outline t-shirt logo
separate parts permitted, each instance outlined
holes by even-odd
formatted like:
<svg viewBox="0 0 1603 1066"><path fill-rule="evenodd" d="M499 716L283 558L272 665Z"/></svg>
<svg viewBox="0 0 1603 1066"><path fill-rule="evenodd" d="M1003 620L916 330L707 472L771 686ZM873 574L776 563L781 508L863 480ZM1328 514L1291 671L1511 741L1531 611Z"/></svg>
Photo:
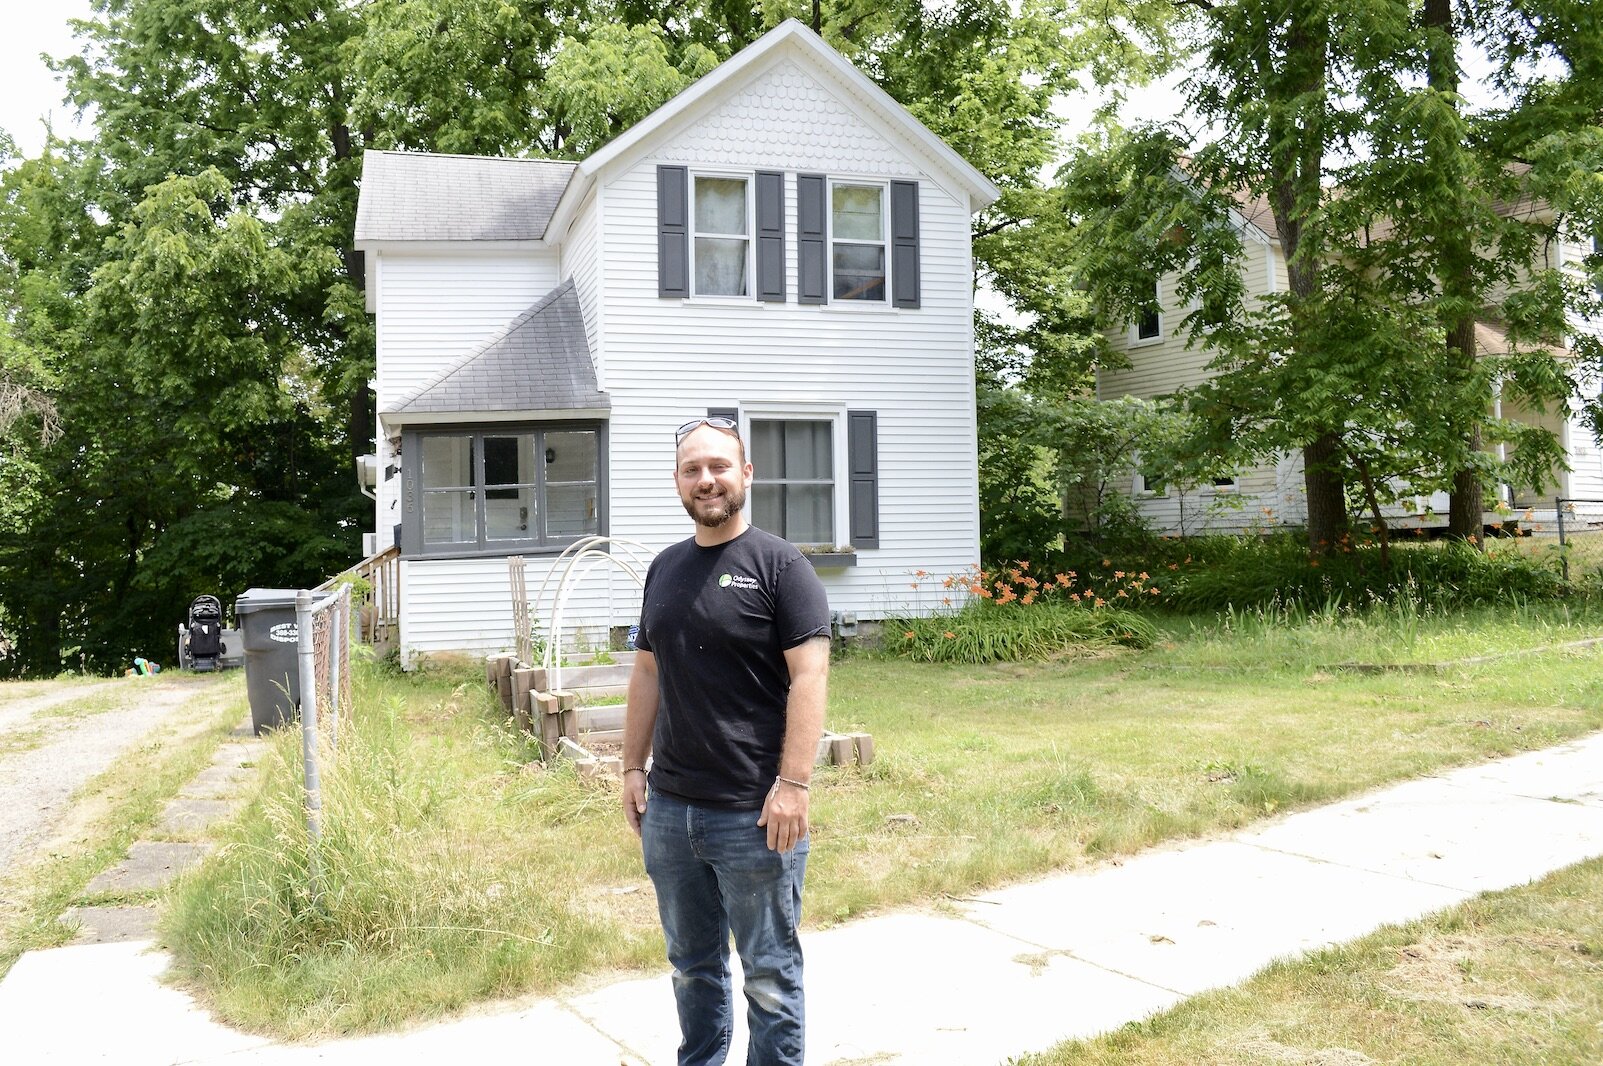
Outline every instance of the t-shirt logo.
<svg viewBox="0 0 1603 1066"><path fill-rule="evenodd" d="M725 573L718 578L718 583L719 587L726 588L732 584L732 575Z"/></svg>
<svg viewBox="0 0 1603 1066"><path fill-rule="evenodd" d="M737 589L754 590L761 588L758 582L755 578L746 575L723 573L718 579L718 585L722 588L728 588L732 586Z"/></svg>

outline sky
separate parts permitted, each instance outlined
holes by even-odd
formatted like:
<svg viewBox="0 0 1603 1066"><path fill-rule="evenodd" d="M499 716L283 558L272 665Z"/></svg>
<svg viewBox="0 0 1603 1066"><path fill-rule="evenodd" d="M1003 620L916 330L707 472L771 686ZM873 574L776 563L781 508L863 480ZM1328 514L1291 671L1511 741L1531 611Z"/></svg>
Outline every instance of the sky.
<svg viewBox="0 0 1603 1066"><path fill-rule="evenodd" d="M35 155L42 146L45 134L41 119L50 117L59 133L69 135L77 129L72 108L62 103L64 88L40 57L41 52L60 58L78 51L67 20L91 15L91 0L14 0L6 5L3 31L0 35L0 128L11 134L23 155Z"/></svg>

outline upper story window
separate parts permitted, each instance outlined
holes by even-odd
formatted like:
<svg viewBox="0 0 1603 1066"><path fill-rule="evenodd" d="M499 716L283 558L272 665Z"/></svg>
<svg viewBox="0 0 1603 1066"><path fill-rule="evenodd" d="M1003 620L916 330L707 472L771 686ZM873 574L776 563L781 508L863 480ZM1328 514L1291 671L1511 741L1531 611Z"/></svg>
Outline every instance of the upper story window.
<svg viewBox="0 0 1603 1066"><path fill-rule="evenodd" d="M1153 283L1153 303L1141 311L1134 324L1134 339L1138 342L1156 340L1162 338L1161 288L1156 279Z"/></svg>
<svg viewBox="0 0 1603 1066"><path fill-rule="evenodd" d="M694 179L693 203L694 295L749 296L750 231L749 184L746 178L697 175Z"/></svg>
<svg viewBox="0 0 1603 1066"><path fill-rule="evenodd" d="M884 186L836 182L831 187L830 235L832 248L833 299L884 303L886 299L887 257L885 191Z"/></svg>
<svg viewBox="0 0 1603 1066"><path fill-rule="evenodd" d="M602 427L594 424L442 431L414 431L402 446L406 470L403 549L410 554L476 554L559 547L602 530L601 456L604 448Z"/></svg>

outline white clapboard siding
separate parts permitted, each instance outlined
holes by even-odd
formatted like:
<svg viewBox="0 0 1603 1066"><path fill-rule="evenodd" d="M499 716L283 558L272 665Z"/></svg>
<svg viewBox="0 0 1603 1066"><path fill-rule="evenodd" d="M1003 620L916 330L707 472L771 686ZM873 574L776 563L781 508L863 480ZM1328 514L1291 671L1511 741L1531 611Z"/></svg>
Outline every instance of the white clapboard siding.
<svg viewBox="0 0 1603 1066"><path fill-rule="evenodd" d="M434 380L445 369L491 337L544 296L559 282L556 251L482 254L432 252L404 254L386 251L371 256L379 272L376 307L377 359L376 393L380 422L376 436L380 483L375 504L375 527L380 545L392 544L392 527L399 519L400 476L383 478L386 468L399 465L387 439L394 430L383 423L383 413L414 390Z"/></svg>
<svg viewBox="0 0 1603 1066"><path fill-rule="evenodd" d="M647 157L603 178L603 323L611 413L611 532L662 547L692 532L672 483L673 427L712 408L740 407L749 418L756 405L792 404L878 412L880 548L859 551L856 567L823 571L832 606L869 618L940 605L940 580L914 579L919 569L942 578L978 560L977 479L972 367L970 213L943 185L934 164L898 147L899 140L862 120L841 84L821 81L787 61L758 77ZM785 169L787 303L769 304L750 299L662 299L657 296L656 167L660 162L746 173L761 169ZM920 181L921 309L801 306L796 301L796 172L846 177Z"/></svg>
<svg viewBox="0 0 1603 1066"><path fill-rule="evenodd" d="M594 362L600 387L605 391L603 344L600 332L598 241L599 215L596 196L593 191L580 207L561 248L561 272L563 279L572 278L584 322L588 345Z"/></svg>
<svg viewBox="0 0 1603 1066"><path fill-rule="evenodd" d="M378 407L381 412L439 375L443 370L504 328L511 321L559 284L558 252L550 251L451 255L439 253L404 255L386 251L379 256L381 275L377 313L378 345L384 356L378 367Z"/></svg>
<svg viewBox="0 0 1603 1066"><path fill-rule="evenodd" d="M463 653L480 654L515 649L511 592L507 561L502 557L462 559L401 560L400 646L405 664L410 665L418 654ZM571 658L575 650L607 648L610 626L638 620L639 591L631 578L600 565L585 575L568 597L563 626L563 646ZM526 556L525 581L530 600L535 601L555 556ZM540 636L548 638L551 631L551 609L557 584L554 579L544 600L536 605L535 623Z"/></svg>
<svg viewBox="0 0 1603 1066"><path fill-rule="evenodd" d="M1185 535L1259 532L1306 521L1306 500L1300 455L1284 456L1274 464L1236 470L1233 488L1197 487L1160 496L1136 493L1136 472L1132 470L1118 490L1133 494L1140 512L1156 532ZM1155 341L1136 341L1131 323L1107 324L1108 347L1128 358L1129 367L1101 370L1097 376L1097 399L1109 400L1125 396L1154 399L1206 382L1213 374L1207 367L1217 352L1189 346L1182 324L1192 308L1178 296L1176 275L1168 273L1158 279L1162 335ZM1249 299L1257 299L1284 287L1284 259L1280 247L1254 239L1243 240L1242 268Z"/></svg>

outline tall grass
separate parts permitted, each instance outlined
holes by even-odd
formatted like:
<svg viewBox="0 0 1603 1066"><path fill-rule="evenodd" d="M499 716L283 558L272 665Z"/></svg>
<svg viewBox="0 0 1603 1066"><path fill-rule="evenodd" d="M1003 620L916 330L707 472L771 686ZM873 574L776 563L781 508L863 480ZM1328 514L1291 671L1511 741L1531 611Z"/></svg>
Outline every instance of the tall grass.
<svg viewBox="0 0 1603 1066"><path fill-rule="evenodd" d="M971 602L953 613L885 620L881 648L891 656L925 662L985 663L1039 661L1090 654L1121 646L1139 649L1150 646L1157 632L1151 620L1135 612L1111 608L1096 608L1061 602L1046 601L1032 604Z"/></svg>
<svg viewBox="0 0 1603 1066"><path fill-rule="evenodd" d="M624 848L589 849L581 842L622 836L615 799L581 784L571 772L526 771L523 744L505 728L488 728L482 684L393 681L388 699L370 677L358 685L359 715L322 771L322 879L314 883L301 803L298 736L287 730L271 746L262 795L220 857L180 884L164 927L186 972L208 984L224 1017L249 1027L277 1024L305 1034L372 1028L461 1006L477 999L551 986L587 969L640 962L657 955L649 929L623 929L584 899L596 882L624 878ZM564 836L568 848L550 847L553 833Z"/></svg>

